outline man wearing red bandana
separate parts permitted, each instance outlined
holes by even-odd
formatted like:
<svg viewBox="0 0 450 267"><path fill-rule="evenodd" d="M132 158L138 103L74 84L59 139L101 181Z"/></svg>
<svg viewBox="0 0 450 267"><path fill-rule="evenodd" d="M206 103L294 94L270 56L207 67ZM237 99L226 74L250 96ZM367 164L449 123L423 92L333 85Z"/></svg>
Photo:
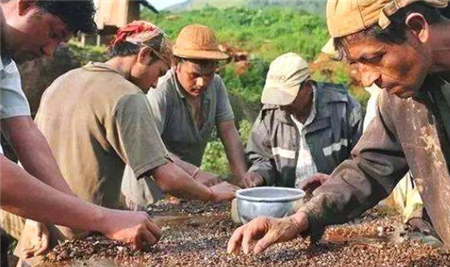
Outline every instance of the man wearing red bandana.
<svg viewBox="0 0 450 267"><path fill-rule="evenodd" d="M116 38L112 43L109 49L110 60L104 63L91 62L81 68L73 70L57 79L44 93L35 121L39 128L47 139L65 179L76 195L85 200L108 208L120 208L120 188L125 167L127 164L138 179L151 176L155 190L182 198L195 199L206 201L221 201L233 198L237 188L227 183L223 183L210 187L205 186L191 177L189 168L181 169L172 159L166 149L156 128L155 121L145 94L171 66L172 53L171 46L165 34L155 25L142 21L136 21L119 30ZM77 237L74 232L60 231L56 228L50 228L51 245L55 244L57 238ZM28 238L22 236L21 240L24 244Z"/></svg>

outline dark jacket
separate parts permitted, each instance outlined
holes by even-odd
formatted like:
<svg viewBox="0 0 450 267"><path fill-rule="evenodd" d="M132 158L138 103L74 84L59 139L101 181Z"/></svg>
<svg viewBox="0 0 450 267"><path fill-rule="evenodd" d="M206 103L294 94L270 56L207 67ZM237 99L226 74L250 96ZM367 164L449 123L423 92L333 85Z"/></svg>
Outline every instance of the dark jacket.
<svg viewBox="0 0 450 267"><path fill-rule="evenodd" d="M417 186L436 231L446 244L450 245L450 177L449 173L450 151L449 139L450 127L450 84L443 78L439 76L429 76L419 92L414 98L404 99L383 92L380 97L377 117L373 120L352 153L355 159L346 161L336 169L329 181L315 191L315 197L299 210L308 213L312 238L316 239L320 237L325 225L344 223L358 216L388 196L398 182L410 168Z"/></svg>
<svg viewBox="0 0 450 267"><path fill-rule="evenodd" d="M343 161L349 157L351 151L361 136L363 123L360 104L348 94L346 89L340 85L321 83L314 83L316 116L310 124L305 126L304 134L318 172L329 174ZM298 159L299 132L290 115L280 109L279 106L265 105L254 123L247 147L247 156L251 165L249 171L258 173L264 178L266 185L273 186L294 187L296 178L296 167Z"/></svg>

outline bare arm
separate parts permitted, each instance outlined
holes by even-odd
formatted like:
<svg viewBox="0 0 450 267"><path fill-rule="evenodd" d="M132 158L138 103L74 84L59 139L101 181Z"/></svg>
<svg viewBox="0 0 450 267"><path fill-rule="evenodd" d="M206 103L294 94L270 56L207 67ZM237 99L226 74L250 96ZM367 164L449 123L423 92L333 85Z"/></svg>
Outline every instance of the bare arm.
<svg viewBox="0 0 450 267"><path fill-rule="evenodd" d="M157 184L163 191L179 198L194 199L198 199L204 201L217 201L228 200L234 198L234 192L236 191L237 187L231 185L225 182L210 188L195 180L174 163L170 162L155 169L152 174Z"/></svg>
<svg viewBox="0 0 450 267"><path fill-rule="evenodd" d="M241 178L245 174L247 170L245 159L245 155L242 143L238 132L235 125L234 121L225 121L217 124L218 133L221 140L224 145L226 154L231 167L231 172L236 176Z"/></svg>
<svg viewBox="0 0 450 267"><path fill-rule="evenodd" d="M98 231L103 233L110 238L133 244L136 247L141 248L145 246L145 241L149 244L154 244L161 237L161 233L157 226L153 224L148 216L145 212L134 212L113 210L100 207L59 191L43 183L0 154L0 175L1 179L0 188L0 198L1 208L7 211L17 215L46 223L51 223L86 231Z"/></svg>
<svg viewBox="0 0 450 267"><path fill-rule="evenodd" d="M14 149L22 165L26 171L46 184L64 193L74 195L74 194L64 179L54 158L46 139L33 121L30 116L20 116L1 120L2 130Z"/></svg>
<svg viewBox="0 0 450 267"><path fill-rule="evenodd" d="M182 160L177 156L169 152L169 154L174 163L184 171L190 176L197 181L209 187L216 185L222 182L222 181L218 175L204 171L200 170L200 168L194 165L189 163Z"/></svg>

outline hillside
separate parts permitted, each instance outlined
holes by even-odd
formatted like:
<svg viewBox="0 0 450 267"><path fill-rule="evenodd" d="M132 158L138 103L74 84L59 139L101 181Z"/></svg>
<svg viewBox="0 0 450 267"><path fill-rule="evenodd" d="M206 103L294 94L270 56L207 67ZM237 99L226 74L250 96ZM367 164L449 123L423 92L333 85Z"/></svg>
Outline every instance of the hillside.
<svg viewBox="0 0 450 267"><path fill-rule="evenodd" d="M223 8L234 7L245 7L256 8L273 6L294 8L299 10L303 10L315 15L324 16L325 13L326 0L226 0L228 1L220 0L190 0L167 8L166 11L174 12L178 12L196 10L201 9L207 7Z"/></svg>

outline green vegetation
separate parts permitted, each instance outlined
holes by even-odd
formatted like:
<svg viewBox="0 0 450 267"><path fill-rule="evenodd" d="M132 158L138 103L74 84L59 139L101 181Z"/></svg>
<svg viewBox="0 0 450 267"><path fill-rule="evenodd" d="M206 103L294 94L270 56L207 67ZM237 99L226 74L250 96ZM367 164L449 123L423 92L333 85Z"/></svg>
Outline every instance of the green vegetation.
<svg viewBox="0 0 450 267"><path fill-rule="evenodd" d="M189 0L167 8L167 11L176 12L189 11L202 9L208 7L213 7L221 9L225 8L234 7L246 7L250 8L273 7L287 7L298 10L303 10L313 14L319 15L324 17L325 15L326 0L226 0L228 1L220 0Z"/></svg>
<svg viewBox="0 0 450 267"><path fill-rule="evenodd" d="M215 9L217 8L206 8L199 11L173 14L164 12L158 15L146 12L144 12L143 18L156 24L165 30L174 41L180 29L189 24L196 23L207 25L215 30L217 37L221 43L225 43L234 47L249 51L253 54L262 59L269 62L281 54L288 52L295 52L301 54L308 60L313 60L317 55L322 47L328 39L328 35L326 27L325 21L319 17L302 11L297 11L286 8L263 8L259 9L239 8Z"/></svg>

